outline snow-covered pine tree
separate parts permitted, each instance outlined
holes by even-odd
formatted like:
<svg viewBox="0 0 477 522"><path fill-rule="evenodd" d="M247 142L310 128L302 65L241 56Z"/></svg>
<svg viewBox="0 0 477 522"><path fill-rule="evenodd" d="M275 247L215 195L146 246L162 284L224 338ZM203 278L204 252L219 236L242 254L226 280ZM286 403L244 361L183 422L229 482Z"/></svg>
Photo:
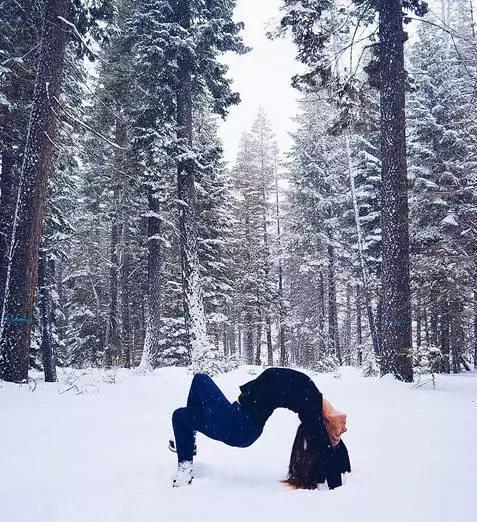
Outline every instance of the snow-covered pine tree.
<svg viewBox="0 0 477 522"><path fill-rule="evenodd" d="M37 280L38 258L47 185L55 136L55 115L52 108L57 107L57 100L60 94L68 28L59 26L58 19L70 20L70 0L49 0L45 2L42 20L42 30L35 87L22 167L21 166L18 194L8 255L8 268L4 299L0 320L0 376L5 380L19 382L28 378L30 336L31 332L33 305Z"/></svg>
<svg viewBox="0 0 477 522"><path fill-rule="evenodd" d="M146 73L156 72L156 78L141 88L149 95L154 95L156 107L162 109L162 122L169 134L177 163L177 175L184 312L188 349L196 369L208 370L209 361L217 358L217 350L208 342L207 335L199 264L197 234L198 229L197 200L195 181L198 176L197 151L194 147L193 134L193 100L205 94L210 96L213 111L224 116L229 105L238 102L238 96L230 90L230 81L225 76L227 67L216 59L226 51L245 52L239 36L241 25L234 22L232 16L235 4L233 0L210 1L206 5L196 0L164 1L147 0L138 6L131 20L130 31L137 36L136 50L139 60L138 67Z"/></svg>
<svg viewBox="0 0 477 522"><path fill-rule="evenodd" d="M289 248L290 254L286 271L289 288L290 314L289 321L290 341L296 362L312 367L325 359L339 361L341 357L338 317L337 282L341 269L340 262L342 255L340 240L343 210L350 207L347 173L346 153L343 138L328 134L336 118L336 110L318 95L309 93L301 102L302 110L289 159L289 173L290 181L288 226L291 230Z"/></svg>
<svg viewBox="0 0 477 522"><path fill-rule="evenodd" d="M405 90L403 9L422 15L426 10L426 3L420 0L393 0L388 2L355 0L354 5L337 9L335 3L327 0L285 0L284 5L285 13L281 22L282 29L290 28L298 48L298 59L308 66L308 71L295 80L296 85L315 85L328 82L333 76L334 61L329 59L325 50L331 46L336 35L346 30L338 15L352 16L354 8L361 24L373 23L377 12L379 29L379 43L375 60L369 70L375 73L372 82L380 88L382 177L383 269L382 273L383 289L383 341L381 357L382 371L394 373L403 380L412 380L412 366L409 354L412 342L409 261L405 121Z"/></svg>
<svg viewBox="0 0 477 522"><path fill-rule="evenodd" d="M222 155L222 147L217 135L218 131L216 119L210 116L210 106L205 99L195 110L195 133L197 137L197 148L200 152L197 182L198 198L198 252L204 291L204 302L209 340L217 347L223 345L224 355L228 355L228 339L231 324L229 315L233 288L232 269L232 242L234 222L233 216L232 181L230 173L226 167Z"/></svg>
<svg viewBox="0 0 477 522"><path fill-rule="evenodd" d="M424 326L429 333L423 337L427 349L442 351L442 370L448 372L452 365L453 371L459 371L465 349L464 325L473 313L471 306L465 314L465 306L471 299L475 275L470 256L474 255L473 223L475 222L476 201L473 188L475 184L475 124L469 113L476 68L476 54L471 44L472 26L467 2L456 2L452 22L455 30L463 36L455 42L438 27L438 20L430 18L431 24L423 24L418 34L419 38L411 55L411 64L415 79L416 87L410 98L410 158L413 187L411 203L413 232L412 239L416 291L419 303L419 328Z"/></svg>
<svg viewBox="0 0 477 522"><path fill-rule="evenodd" d="M235 233L236 243L235 248L237 285L233 285L237 295L234 303L238 310L237 314L239 318L239 343L243 338L243 359L248 364L252 364L254 360L254 326L257 321L257 296L258 280L260 276L257 272L255 246L262 244L263 235L261 233L259 217L256 212L261 196L255 178L257 168L252 138L249 133L242 135L233 174L236 191L236 199L234 207L237 224Z"/></svg>
<svg viewBox="0 0 477 522"><path fill-rule="evenodd" d="M244 350L245 360L250 364L262 364L262 338L264 332L267 349L267 362L273 365L272 316L276 308L278 283L277 278L277 268L273 260L273 232L271 226L276 214L274 199L277 153L273 132L264 111L260 109L250 132L243 135L234 170L236 193L235 211L238 224L238 233L236 250L239 261L238 276L235 284L244 334Z"/></svg>
<svg viewBox="0 0 477 522"><path fill-rule="evenodd" d="M8 268L8 252L13 223L18 186L18 173L21 163L29 116L29 106L33 93L37 51L41 27L41 9L39 3L30 4L28 0L1 0L0 7L2 30L0 36L0 152L1 159L0 182L0 309L2 308Z"/></svg>

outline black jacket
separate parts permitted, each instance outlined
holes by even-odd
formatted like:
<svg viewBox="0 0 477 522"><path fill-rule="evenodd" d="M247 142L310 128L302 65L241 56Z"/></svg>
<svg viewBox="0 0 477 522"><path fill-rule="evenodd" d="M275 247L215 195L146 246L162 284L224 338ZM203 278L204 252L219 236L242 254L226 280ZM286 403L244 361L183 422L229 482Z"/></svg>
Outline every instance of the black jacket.
<svg viewBox="0 0 477 522"><path fill-rule="evenodd" d="M320 454L320 463L316 471L316 481L322 483L326 478L330 490L342 484L341 474L351 470L347 449L342 441L335 447L331 446L325 427L322 414L322 406L323 396L310 378L306 375L296 370L281 368L268 368L255 379L239 387L241 391L238 401L248 412L261 428L262 428L275 409L281 407L289 409L297 413L304 429L308 440L318 447Z"/></svg>

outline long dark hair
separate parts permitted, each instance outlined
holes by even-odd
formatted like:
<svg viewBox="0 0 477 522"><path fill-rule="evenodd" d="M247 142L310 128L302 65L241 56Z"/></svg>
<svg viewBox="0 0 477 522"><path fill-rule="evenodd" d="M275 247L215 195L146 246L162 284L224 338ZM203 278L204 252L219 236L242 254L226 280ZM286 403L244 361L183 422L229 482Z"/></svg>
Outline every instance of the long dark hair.
<svg viewBox="0 0 477 522"><path fill-rule="evenodd" d="M342 485L342 473L351 472L351 467L348 452L344 443L341 439L336 447L332 448L323 424L321 422L319 432L311 437L303 424L299 425L294 441L289 466L288 478L283 482L291 487L298 489L317 489L319 484L327 481L329 489L333 489Z"/></svg>
<svg viewBox="0 0 477 522"><path fill-rule="evenodd" d="M299 425L293 445L289 466L288 478L284 482L290 486L299 489L316 489L319 483L325 482L324 457L315 438L309 437L303 424Z"/></svg>

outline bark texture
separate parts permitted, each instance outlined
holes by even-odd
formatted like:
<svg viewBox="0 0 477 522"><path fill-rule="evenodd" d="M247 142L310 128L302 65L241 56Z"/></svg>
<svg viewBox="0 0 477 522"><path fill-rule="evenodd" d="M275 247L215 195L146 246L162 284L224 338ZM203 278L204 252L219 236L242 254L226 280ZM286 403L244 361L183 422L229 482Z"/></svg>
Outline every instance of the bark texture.
<svg viewBox="0 0 477 522"><path fill-rule="evenodd" d="M19 382L28 379L29 353L33 305L37 283L39 249L42 232L44 208L55 137L55 116L54 111L61 88L65 50L69 29L59 18L69 19L70 0L47 0L44 9L44 18L34 94L21 174L11 242L9 253L6 289L0 324L0 378L8 381Z"/></svg>
<svg viewBox="0 0 477 522"><path fill-rule="evenodd" d="M387 0L380 3L379 16L380 55L381 139L382 173L382 283L383 289L381 370L383 374L392 372L400 379L410 382L414 379L410 353L412 345L410 279L409 260L409 225L407 169L406 156L405 88L406 80L404 65L404 41L402 4L401 0Z"/></svg>
<svg viewBox="0 0 477 522"><path fill-rule="evenodd" d="M192 362L200 365L209 347L206 330L206 324L200 273L197 238L198 231L197 224L197 196L195 182L195 175L196 165L192 153L193 131L192 96L192 57L189 51L184 48L178 60L177 85L176 95L177 105L177 136L181 149L178 162L178 181L180 244L182 269L183 299L185 324L188 347ZM176 17L179 24L186 29L190 29L191 23L191 14L189 0L178 0L176 6Z"/></svg>

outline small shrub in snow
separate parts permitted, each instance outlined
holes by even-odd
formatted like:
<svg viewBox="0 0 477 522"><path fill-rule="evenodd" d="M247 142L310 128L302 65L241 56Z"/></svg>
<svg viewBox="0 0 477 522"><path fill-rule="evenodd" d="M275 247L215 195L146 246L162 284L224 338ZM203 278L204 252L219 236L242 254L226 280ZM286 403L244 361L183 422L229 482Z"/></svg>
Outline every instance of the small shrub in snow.
<svg viewBox="0 0 477 522"><path fill-rule="evenodd" d="M436 381L435 374L439 372L442 367L445 356L440 350L440 349L432 345L427 347L427 345L413 350L413 356L414 372L416 376L416 387L431 382L435 389Z"/></svg>
<svg viewBox="0 0 477 522"><path fill-rule="evenodd" d="M362 377L374 377L379 376L380 370L378 360L373 350L365 352L362 367Z"/></svg>
<svg viewBox="0 0 477 522"><path fill-rule="evenodd" d="M315 362L313 366L313 370L319 373L325 373L334 372L338 371L340 365L337 357L333 354L325 354Z"/></svg>

